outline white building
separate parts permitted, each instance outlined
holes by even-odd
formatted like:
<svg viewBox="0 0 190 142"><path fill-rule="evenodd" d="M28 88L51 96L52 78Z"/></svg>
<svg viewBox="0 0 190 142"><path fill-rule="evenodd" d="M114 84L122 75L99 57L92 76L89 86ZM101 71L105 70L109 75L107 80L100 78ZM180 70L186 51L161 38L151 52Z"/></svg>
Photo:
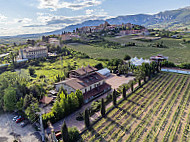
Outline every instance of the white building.
<svg viewBox="0 0 190 142"><path fill-rule="evenodd" d="M145 59L145 60L142 58L138 59L137 57L130 59L130 63L133 65L138 66L142 65L142 63L149 63L150 65L151 61L149 59Z"/></svg>
<svg viewBox="0 0 190 142"><path fill-rule="evenodd" d="M19 58L22 59L31 59L38 58L47 57L48 53L48 51L47 47L43 46L44 47L29 47L22 49L20 49L19 54Z"/></svg>

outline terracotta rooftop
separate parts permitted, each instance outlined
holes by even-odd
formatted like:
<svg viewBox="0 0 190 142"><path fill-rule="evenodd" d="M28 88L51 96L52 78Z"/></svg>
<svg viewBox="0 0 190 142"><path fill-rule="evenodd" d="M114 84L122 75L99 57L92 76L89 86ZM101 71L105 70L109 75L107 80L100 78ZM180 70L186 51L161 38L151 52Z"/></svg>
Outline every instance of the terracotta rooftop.
<svg viewBox="0 0 190 142"><path fill-rule="evenodd" d="M51 97L43 96L43 98L39 101L44 104L49 104L53 101L53 97Z"/></svg>
<svg viewBox="0 0 190 142"><path fill-rule="evenodd" d="M43 46L39 46L41 47L29 47L22 49L27 52L33 51L46 50L47 50L47 47Z"/></svg>
<svg viewBox="0 0 190 142"><path fill-rule="evenodd" d="M79 89L79 90L91 85L95 83L105 79L106 78L102 75L96 72L93 73L85 77L81 78L82 77L67 79L69 80L65 80L61 82L55 84L65 84L71 87L76 90Z"/></svg>
<svg viewBox="0 0 190 142"><path fill-rule="evenodd" d="M105 89L107 89L107 90L111 88L111 85L110 85L106 83L98 87L91 90L90 91L83 94L84 98L84 100L91 98L93 95L94 97L103 92L104 92Z"/></svg>
<svg viewBox="0 0 190 142"><path fill-rule="evenodd" d="M86 74L89 73L96 71L97 71L97 69L93 67L88 65L87 67L83 67L76 70L74 70L70 71L71 75L73 73L77 73L78 75L82 75L81 76Z"/></svg>

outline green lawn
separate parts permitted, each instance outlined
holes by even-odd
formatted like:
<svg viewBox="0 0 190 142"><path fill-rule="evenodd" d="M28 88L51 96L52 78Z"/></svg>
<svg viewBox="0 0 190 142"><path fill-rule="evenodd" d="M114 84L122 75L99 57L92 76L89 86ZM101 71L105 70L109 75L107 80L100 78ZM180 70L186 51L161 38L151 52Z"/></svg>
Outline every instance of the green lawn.
<svg viewBox="0 0 190 142"><path fill-rule="evenodd" d="M94 66L99 63L102 63L105 67L105 63L103 62L92 59L82 59L76 58L68 59L67 57L63 57L63 60L57 59L54 63L48 62L50 61L42 62L37 66L32 66L36 69L35 70L37 76L35 76L32 78L34 82L35 81L39 82L42 80L38 77L40 77L40 75L45 75L48 82L48 84L53 84L55 79L58 74L61 76L63 76L64 70L65 67L66 69L68 65L72 66L76 65L76 69L81 67L84 66L84 67L88 65ZM25 70L27 73L28 71L28 69L22 69Z"/></svg>

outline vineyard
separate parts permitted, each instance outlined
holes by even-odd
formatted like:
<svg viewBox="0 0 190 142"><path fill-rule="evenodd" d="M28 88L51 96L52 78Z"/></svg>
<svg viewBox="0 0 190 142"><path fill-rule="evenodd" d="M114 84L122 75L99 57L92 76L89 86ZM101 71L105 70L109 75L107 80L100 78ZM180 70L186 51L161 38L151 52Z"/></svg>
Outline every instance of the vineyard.
<svg viewBox="0 0 190 142"><path fill-rule="evenodd" d="M169 73L161 73L155 77L139 89L132 94L125 100L121 101L116 107L109 112L105 118L101 118L98 122L94 124L90 130L85 131L82 135L82 141L90 142L97 141L111 141L115 142L119 141L134 142L151 142L155 141L162 142L174 141L179 142L186 142L190 141L190 76L186 75L175 74Z"/></svg>

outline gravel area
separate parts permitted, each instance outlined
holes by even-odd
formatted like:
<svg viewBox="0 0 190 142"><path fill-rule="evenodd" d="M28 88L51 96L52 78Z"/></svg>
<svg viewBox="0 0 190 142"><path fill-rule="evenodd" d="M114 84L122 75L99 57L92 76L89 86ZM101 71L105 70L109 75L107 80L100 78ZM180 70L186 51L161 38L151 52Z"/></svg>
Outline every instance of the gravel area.
<svg viewBox="0 0 190 142"><path fill-rule="evenodd" d="M20 125L20 123L17 124L12 120L14 116L13 114L1 114L0 117L0 142L13 142L14 138L14 136L19 140L21 141L19 142L39 142L39 141L36 137L34 133L35 133L35 129L30 125L29 124L23 128Z"/></svg>

